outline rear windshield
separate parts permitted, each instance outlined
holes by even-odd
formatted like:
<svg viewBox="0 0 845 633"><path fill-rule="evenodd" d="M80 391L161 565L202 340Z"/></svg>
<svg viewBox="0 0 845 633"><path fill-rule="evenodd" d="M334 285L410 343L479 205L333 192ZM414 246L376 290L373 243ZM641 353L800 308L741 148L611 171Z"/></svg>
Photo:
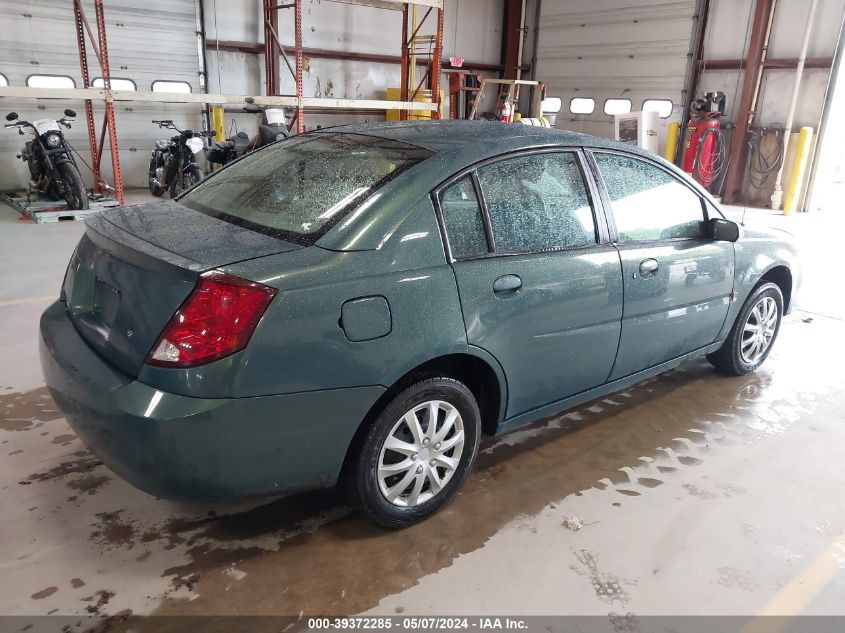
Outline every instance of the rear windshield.
<svg viewBox="0 0 845 633"><path fill-rule="evenodd" d="M180 202L188 207L236 224L300 244L311 245L333 226L392 178L433 154L430 150L388 139L358 134L322 132L304 135L269 146L232 164L180 198Z"/></svg>

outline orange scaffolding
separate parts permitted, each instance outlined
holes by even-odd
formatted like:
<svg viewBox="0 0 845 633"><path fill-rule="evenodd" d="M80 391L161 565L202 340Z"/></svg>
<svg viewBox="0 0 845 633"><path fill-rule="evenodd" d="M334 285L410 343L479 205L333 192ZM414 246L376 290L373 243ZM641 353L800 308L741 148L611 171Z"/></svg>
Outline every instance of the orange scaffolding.
<svg viewBox="0 0 845 633"><path fill-rule="evenodd" d="M415 101L427 80L436 109L432 113L432 118L440 118L441 107L440 86L444 11L443 0L418 0L414 2L399 0L333 0L333 1L402 11L400 100L406 102ZM298 134L305 131L303 100L303 61L301 0L279 4L277 0L264 0L264 45L266 90L267 96L280 94L280 58L284 60L295 81L297 103L295 116L291 123L296 124ZM287 52L278 35L278 11L282 9L292 9L294 13L295 42L292 50L295 62L292 66ZM411 93L412 61L417 58L426 58L428 63L421 79ZM434 11L436 11L435 35L422 36L419 31ZM411 24L409 5L419 5L426 8L426 12L417 24ZM410 109L400 109L400 120L408 119Z"/></svg>

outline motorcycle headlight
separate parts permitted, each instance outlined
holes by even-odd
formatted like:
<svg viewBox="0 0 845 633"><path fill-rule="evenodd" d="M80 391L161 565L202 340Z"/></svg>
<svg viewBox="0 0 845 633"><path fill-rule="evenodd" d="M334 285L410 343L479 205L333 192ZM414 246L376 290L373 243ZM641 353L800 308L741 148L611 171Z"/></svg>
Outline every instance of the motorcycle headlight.
<svg viewBox="0 0 845 633"><path fill-rule="evenodd" d="M204 147L203 141L198 137L191 137L186 140L186 144L189 149L195 154L199 153Z"/></svg>
<svg viewBox="0 0 845 633"><path fill-rule="evenodd" d="M53 134L48 134L44 137L44 141L46 145L52 148L58 147L61 143L61 139L58 134L52 133Z"/></svg>

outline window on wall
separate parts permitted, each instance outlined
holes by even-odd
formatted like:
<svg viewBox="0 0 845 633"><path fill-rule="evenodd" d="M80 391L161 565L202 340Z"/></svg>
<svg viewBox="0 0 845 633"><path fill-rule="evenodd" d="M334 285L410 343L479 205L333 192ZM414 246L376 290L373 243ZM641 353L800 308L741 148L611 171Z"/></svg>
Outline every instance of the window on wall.
<svg viewBox="0 0 845 633"><path fill-rule="evenodd" d="M111 89L116 90L137 91L137 86L133 80L120 78L110 78ZM93 80L92 87L97 88L105 88L105 83L103 77L98 77Z"/></svg>
<svg viewBox="0 0 845 633"><path fill-rule="evenodd" d="M572 114L579 114L588 115L593 113L595 109L595 100L592 98L578 97L571 99L569 109Z"/></svg>
<svg viewBox="0 0 845 633"><path fill-rule="evenodd" d="M673 102L668 99L647 99L642 104L642 111L653 111L657 112L660 118L669 118L673 111Z"/></svg>
<svg viewBox="0 0 845 633"><path fill-rule="evenodd" d="M556 114L560 112L562 105L562 100L558 97L548 97L543 99L541 103L541 112L543 113Z"/></svg>
<svg viewBox="0 0 845 633"><path fill-rule="evenodd" d="M440 205L452 257L459 259L482 255L487 253L488 248L483 220L479 203L471 177L466 175L442 191L440 195Z"/></svg>
<svg viewBox="0 0 845 633"><path fill-rule="evenodd" d="M647 162L620 154L594 153L595 159L612 203L612 212L618 235L619 242L704 238L706 234L704 209L700 197L671 174Z"/></svg>
<svg viewBox="0 0 845 633"><path fill-rule="evenodd" d="M9 82L8 79L5 75L1 74L0 75L0 86L9 86Z"/></svg>
<svg viewBox="0 0 845 633"><path fill-rule="evenodd" d="M576 154L569 152L550 152L503 160L480 168L478 174L492 229L495 251L509 253L538 251L581 246L595 242L595 227L592 210Z"/></svg>
<svg viewBox="0 0 845 633"><path fill-rule="evenodd" d="M42 88L52 88L71 89L75 88L75 82L72 77L60 75L46 75L36 74L28 76L26 81L27 87Z"/></svg>
<svg viewBox="0 0 845 633"><path fill-rule="evenodd" d="M631 112L632 107L632 103L630 99L611 98L605 101L603 110L605 115L610 115L625 114Z"/></svg>
<svg viewBox="0 0 845 633"><path fill-rule="evenodd" d="M151 87L153 92L163 92L186 93L191 93L191 86L187 82L181 81L174 81L158 80L153 82Z"/></svg>

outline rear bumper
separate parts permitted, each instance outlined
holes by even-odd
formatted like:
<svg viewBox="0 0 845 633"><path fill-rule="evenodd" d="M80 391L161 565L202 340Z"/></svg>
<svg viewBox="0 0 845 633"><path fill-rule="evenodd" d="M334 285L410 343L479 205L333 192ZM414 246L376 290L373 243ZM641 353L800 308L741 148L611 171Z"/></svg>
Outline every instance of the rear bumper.
<svg viewBox="0 0 845 633"><path fill-rule="evenodd" d="M93 351L76 331L61 302L55 302L41 316L40 357L47 386L71 427L106 466L137 487L159 497L192 501L222 500L283 493L330 486L336 482L348 447L363 417L385 390L379 386L331 390L249 398L217 399L192 398L164 392L139 382L116 370Z"/></svg>

